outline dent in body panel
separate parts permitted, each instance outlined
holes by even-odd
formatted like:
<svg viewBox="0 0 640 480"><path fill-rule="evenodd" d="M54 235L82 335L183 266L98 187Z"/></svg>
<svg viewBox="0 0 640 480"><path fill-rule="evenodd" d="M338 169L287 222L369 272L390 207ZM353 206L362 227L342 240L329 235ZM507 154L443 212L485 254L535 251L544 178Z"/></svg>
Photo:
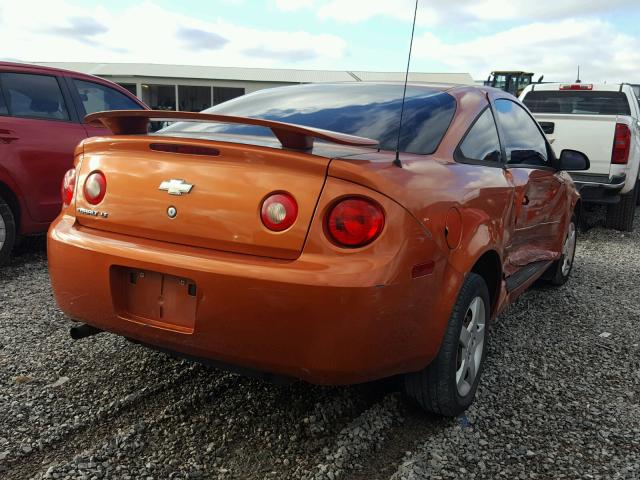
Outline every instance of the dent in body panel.
<svg viewBox="0 0 640 480"><path fill-rule="evenodd" d="M526 168L512 168L507 171L507 175L513 185L514 195L513 212L509 221L513 226L513 234L511 240L505 243L505 250L506 260L504 267L506 276L510 276L523 267L534 262L556 260L560 255L563 234L566 230L565 216L561 213L568 211L569 207L566 184L559 173L549 170L541 170Z"/></svg>

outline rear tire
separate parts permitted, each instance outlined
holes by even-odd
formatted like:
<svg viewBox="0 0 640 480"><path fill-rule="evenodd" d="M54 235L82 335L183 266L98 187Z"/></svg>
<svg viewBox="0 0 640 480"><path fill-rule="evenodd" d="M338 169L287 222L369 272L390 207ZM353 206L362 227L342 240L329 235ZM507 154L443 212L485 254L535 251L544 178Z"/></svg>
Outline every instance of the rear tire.
<svg viewBox="0 0 640 480"><path fill-rule="evenodd" d="M16 225L14 216L12 210L2 197L0 197L0 265L4 264L8 259L14 246L16 239Z"/></svg>
<svg viewBox="0 0 640 480"><path fill-rule="evenodd" d="M572 271L575 255L578 233L576 216L574 214L571 219L563 245L562 253L561 257L550 266L541 279L554 286L561 286L567 282Z"/></svg>
<svg viewBox="0 0 640 480"><path fill-rule="evenodd" d="M633 224L639 188L639 182L637 181L633 190L621 196L620 202L616 204L612 205L607 208L606 227L628 232L633 231Z"/></svg>
<svg viewBox="0 0 640 480"><path fill-rule="evenodd" d="M482 277L471 272L466 277L454 307L438 354L431 364L421 371L403 375L403 387L405 394L426 411L445 416L457 416L466 410L473 402L484 364L488 343L488 332L490 313L490 304L488 288Z"/></svg>

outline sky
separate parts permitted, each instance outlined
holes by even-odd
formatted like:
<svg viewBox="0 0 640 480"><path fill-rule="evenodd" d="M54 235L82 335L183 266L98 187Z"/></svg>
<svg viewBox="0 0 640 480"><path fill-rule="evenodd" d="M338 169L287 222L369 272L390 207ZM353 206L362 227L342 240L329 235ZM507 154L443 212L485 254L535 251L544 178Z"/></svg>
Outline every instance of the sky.
<svg viewBox="0 0 640 480"><path fill-rule="evenodd" d="M341 70L404 71L406 65L415 0L64 0L58 1L0 0L0 59L9 60L53 62L57 61L122 62ZM492 70L526 70L545 77L545 81L574 81L579 64L583 81L640 83L640 0L419 0L411 70L425 72L469 72L477 81L486 78Z"/></svg>

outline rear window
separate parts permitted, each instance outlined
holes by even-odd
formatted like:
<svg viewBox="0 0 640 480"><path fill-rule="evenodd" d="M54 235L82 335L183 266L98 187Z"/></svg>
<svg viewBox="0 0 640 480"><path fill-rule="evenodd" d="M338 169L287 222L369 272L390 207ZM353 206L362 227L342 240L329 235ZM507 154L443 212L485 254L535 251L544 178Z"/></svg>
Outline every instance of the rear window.
<svg viewBox="0 0 640 480"><path fill-rule="evenodd" d="M100 111L133 109L136 110L143 109L140 105L122 93L112 88L92 82L75 79L72 80L79 94L86 113L89 114Z"/></svg>
<svg viewBox="0 0 640 480"><path fill-rule="evenodd" d="M203 111L210 113L252 117L284 122L339 132L379 140L382 150L395 150L397 140L403 85L355 84L312 84L263 90L232 100ZM401 151L420 154L429 154L434 152L442 139L455 113L456 103L452 96L435 88L408 86L407 90L400 147ZM178 122L157 133L164 134L186 133L205 137L207 133L228 133L263 136L273 136L270 130L264 127L224 124L217 124Z"/></svg>
<svg viewBox="0 0 640 480"><path fill-rule="evenodd" d="M534 113L579 114L604 115L630 115L630 107L626 96L623 92L601 91L581 91L577 90L553 91L541 91L531 91L523 98L523 103Z"/></svg>

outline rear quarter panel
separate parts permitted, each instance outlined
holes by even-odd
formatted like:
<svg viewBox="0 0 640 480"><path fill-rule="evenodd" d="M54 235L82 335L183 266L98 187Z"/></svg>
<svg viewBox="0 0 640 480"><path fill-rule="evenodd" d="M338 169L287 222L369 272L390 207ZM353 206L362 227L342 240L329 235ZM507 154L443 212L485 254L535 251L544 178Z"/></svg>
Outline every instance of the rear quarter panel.
<svg viewBox="0 0 640 480"><path fill-rule="evenodd" d="M513 194L513 189L501 168L461 164L453 162L453 154L459 142L471 123L488 104L486 96L473 89L460 89L454 93L459 104L453 122L436 152L431 156L401 154L402 168L392 165L393 155L390 151L331 161L328 175L349 180L383 193L401 204L428 232L438 249L446 259L446 264L441 273L442 287L436 302L438 334L442 334L452 308L465 276L481 256L488 251L494 251L503 259L504 244L510 241ZM447 241L447 215L452 211L459 215L462 226L460 240L452 249Z"/></svg>

